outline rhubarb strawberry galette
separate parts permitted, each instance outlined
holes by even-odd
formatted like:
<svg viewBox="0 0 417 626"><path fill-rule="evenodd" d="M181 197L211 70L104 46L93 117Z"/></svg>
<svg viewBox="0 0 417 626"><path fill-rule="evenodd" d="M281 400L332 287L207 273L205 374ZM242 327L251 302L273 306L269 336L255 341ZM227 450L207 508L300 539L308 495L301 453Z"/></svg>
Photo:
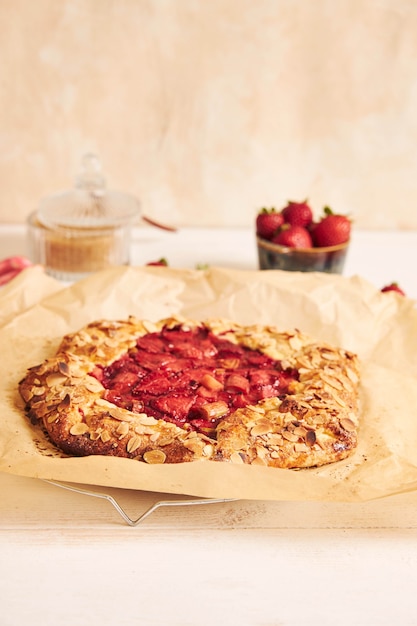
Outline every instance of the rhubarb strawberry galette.
<svg viewBox="0 0 417 626"><path fill-rule="evenodd" d="M222 319L208 320L201 322L172 318L155 323L130 317L127 321L97 321L74 333L64 337L55 355L29 370L18 386L32 424L40 424L52 442L65 453L71 455L110 455L130 458L149 463L175 463L202 460L262 465L280 468L305 468L330 463L347 457L357 446L359 373L357 356L345 350L321 343L297 331L283 332L274 327L257 325L245 326Z"/></svg>

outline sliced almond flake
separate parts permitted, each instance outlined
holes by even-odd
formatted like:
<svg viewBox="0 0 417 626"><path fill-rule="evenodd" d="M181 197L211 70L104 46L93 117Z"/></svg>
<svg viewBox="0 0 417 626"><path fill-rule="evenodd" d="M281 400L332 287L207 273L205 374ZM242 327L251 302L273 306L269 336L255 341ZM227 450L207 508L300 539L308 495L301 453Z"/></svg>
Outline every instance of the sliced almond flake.
<svg viewBox="0 0 417 626"><path fill-rule="evenodd" d="M68 380L68 377L61 373L55 372L45 377L45 381L48 387L53 387L58 385L62 385L64 383Z"/></svg>
<svg viewBox="0 0 417 626"><path fill-rule="evenodd" d="M280 456L279 452L274 450L275 451L272 451L270 455L272 457L270 458L276 459L280 457Z"/></svg>
<svg viewBox="0 0 417 626"><path fill-rule="evenodd" d="M157 441L160 437L160 433L159 432L155 432L151 435L150 436L150 441L153 442Z"/></svg>
<svg viewBox="0 0 417 626"><path fill-rule="evenodd" d="M305 443L301 442L298 442L294 444L294 447L295 451L299 453L306 452L310 449L309 448Z"/></svg>
<svg viewBox="0 0 417 626"><path fill-rule="evenodd" d="M96 393L101 391L105 388L103 386L98 380L91 376L86 376L86 378L84 384L85 388L89 391L93 393Z"/></svg>
<svg viewBox="0 0 417 626"><path fill-rule="evenodd" d="M42 376L44 374L49 370L47 362L46 362L35 368L33 369L35 370L38 376ZM36 384L40 384L40 380L38 378L34 378L33 382Z"/></svg>
<svg viewBox="0 0 417 626"><path fill-rule="evenodd" d="M282 433L283 438L291 442L297 442L299 438L292 432L290 432L286 430L285 429Z"/></svg>
<svg viewBox="0 0 417 626"><path fill-rule="evenodd" d="M301 405L309 407L310 405L311 400L313 400L314 396L315 395L308 394L304 396L304 399L300 401L300 403Z"/></svg>
<svg viewBox="0 0 417 626"><path fill-rule="evenodd" d="M128 434L129 432L129 426L127 422L120 422L117 427L116 429L116 433L122 438Z"/></svg>
<svg viewBox="0 0 417 626"><path fill-rule="evenodd" d="M144 413L140 413L136 415L137 420L143 425L154 425L158 423L159 422L155 418Z"/></svg>
<svg viewBox="0 0 417 626"><path fill-rule="evenodd" d="M339 372L337 374L337 378L342 385L345 390L353 391L353 386L352 382L348 377L343 374Z"/></svg>
<svg viewBox="0 0 417 626"><path fill-rule="evenodd" d="M343 386L336 378L322 374L322 380L329 385L334 388L338 390L343 390Z"/></svg>
<svg viewBox="0 0 417 626"><path fill-rule="evenodd" d="M127 411L113 405L113 406L109 407L109 414L115 419L124 422L129 422L133 420L134 419L132 415Z"/></svg>
<svg viewBox="0 0 417 626"><path fill-rule="evenodd" d="M158 439L158 445L162 447L171 444L174 440L173 435L169 433L160 433L160 437Z"/></svg>
<svg viewBox="0 0 417 626"><path fill-rule="evenodd" d="M257 445L259 446L256 446L256 452L258 457L261 458L265 458L267 455L267 450L265 447L261 446Z"/></svg>
<svg viewBox="0 0 417 626"><path fill-rule="evenodd" d="M69 367L67 363L63 361L62 361L58 363L58 368L60 372L64 375L69 376L70 372L70 371Z"/></svg>
<svg viewBox="0 0 417 626"><path fill-rule="evenodd" d="M250 432L252 436L256 437L257 436L263 435L271 431L273 427L272 423L266 420L261 422L260 422L253 427Z"/></svg>
<svg viewBox="0 0 417 626"><path fill-rule="evenodd" d="M322 350L322 351L321 355L323 359L331 361L336 361L340 359L340 355L336 352L326 351L328 350Z"/></svg>
<svg viewBox="0 0 417 626"><path fill-rule="evenodd" d="M129 453L132 453L140 447L141 443L141 437L134 435L129 439L127 443L126 448Z"/></svg>
<svg viewBox="0 0 417 626"><path fill-rule="evenodd" d="M155 428L150 426L149 427L143 426L142 428L141 426L142 432L143 434L148 435L153 435L155 432ZM136 427L135 430L136 432Z"/></svg>
<svg viewBox="0 0 417 626"><path fill-rule="evenodd" d="M106 442L110 441L111 437L110 433L106 430L103 430L100 435L100 438L103 443L108 443Z"/></svg>
<svg viewBox="0 0 417 626"><path fill-rule="evenodd" d="M106 337L103 342L104 344L105 345L110 348L114 348L119 347L119 346L118 342L108 337Z"/></svg>
<svg viewBox="0 0 417 626"><path fill-rule="evenodd" d="M249 405L245 407L245 410L249 417L255 419L255 420L259 419L260 414L261 416L265 415L265 408L264 408L260 406Z"/></svg>
<svg viewBox="0 0 417 626"><path fill-rule="evenodd" d="M77 435L81 435L86 434L89 430L89 428L87 424L83 422L81 422L74 424L70 429L70 434L75 436Z"/></svg>
<svg viewBox="0 0 417 626"><path fill-rule="evenodd" d="M356 427L353 421L348 418L343 418L341 419L340 420L340 424L344 430L348 431L349 432L354 432L356 429Z"/></svg>
<svg viewBox="0 0 417 626"><path fill-rule="evenodd" d="M299 427L295 427L293 431L294 434L301 438L305 437L307 431L304 427L300 426Z"/></svg>
<svg viewBox="0 0 417 626"><path fill-rule="evenodd" d="M33 397L32 389L30 388L22 388L20 391L21 394L25 402L28 403Z"/></svg>
<svg viewBox="0 0 417 626"><path fill-rule="evenodd" d="M359 379L359 378L355 371L354 371L349 367L346 368L346 373L349 379L355 384L357 384Z"/></svg>
<svg viewBox="0 0 417 626"><path fill-rule="evenodd" d="M269 411L268 411L266 415L267 418L274 423L276 423L278 420L278 423L281 423L282 415L282 413L277 409L273 409Z"/></svg>
<svg viewBox="0 0 417 626"><path fill-rule="evenodd" d="M214 450L213 445L211 444L206 444L203 448L203 456L207 457L208 458L212 457Z"/></svg>
<svg viewBox="0 0 417 626"><path fill-rule="evenodd" d="M71 402L74 404L80 404L84 403L86 399L85 397L86 396L81 393L72 393L71 398Z"/></svg>
<svg viewBox="0 0 417 626"><path fill-rule="evenodd" d="M99 323L102 328L108 329L112 328L116 328L120 327L120 324L112 320L101 320ZM92 325L96 325L97 324L93 322Z"/></svg>
<svg viewBox="0 0 417 626"><path fill-rule="evenodd" d="M161 450L151 450L144 453L143 458L144 461L149 464L162 464L165 462L166 458L166 454Z"/></svg>
<svg viewBox="0 0 417 626"><path fill-rule="evenodd" d="M148 320L144 320L143 319L142 324L147 333L152 333L157 331L158 329L158 327L152 322Z"/></svg>
<svg viewBox="0 0 417 626"><path fill-rule="evenodd" d="M311 381L311 389L314 390L315 393L319 395L323 393L322 391L324 387L324 386L323 382L321 378L319 379L315 378L315 379Z"/></svg>
<svg viewBox="0 0 417 626"><path fill-rule="evenodd" d="M46 405L42 402L39 407L36 405L32 404L31 408L32 410L35 406L36 407L35 418L38 420L42 419L48 415L52 412L55 412L56 407L52 404L53 405Z"/></svg>
<svg viewBox="0 0 417 626"><path fill-rule="evenodd" d="M290 345L292 350L296 351L303 347L303 343L300 338L296 335L293 336L288 338L288 342Z"/></svg>
<svg viewBox="0 0 417 626"><path fill-rule="evenodd" d="M33 396L40 396L44 394L46 390L44 386L39 386L41 387L34 386L36 387L32 387L31 391L32 391Z"/></svg>
<svg viewBox="0 0 417 626"><path fill-rule="evenodd" d="M95 400L95 404L102 407L109 408L115 408L115 405L102 398L96 398Z"/></svg>
<svg viewBox="0 0 417 626"><path fill-rule="evenodd" d="M283 437L279 434L273 434L268 437L267 445L270 447L277 446L278 446L282 445L283 441Z"/></svg>
<svg viewBox="0 0 417 626"><path fill-rule="evenodd" d="M253 465L263 466L267 466L267 462L262 458L258 456L250 463Z"/></svg>
<svg viewBox="0 0 417 626"><path fill-rule="evenodd" d="M281 402L279 399L274 397L275 398L269 398L262 401L262 406L258 405L258 408L263 410L266 411L277 409ZM251 407L254 408L256 407Z"/></svg>
<svg viewBox="0 0 417 626"><path fill-rule="evenodd" d="M50 424L56 422L59 418L60 417L58 413L52 413L52 414L48 416L47 421Z"/></svg>
<svg viewBox="0 0 417 626"><path fill-rule="evenodd" d="M71 404L71 397L67 392L66 394L59 404L57 406L57 410L60 411L64 411L69 408L69 407Z"/></svg>
<svg viewBox="0 0 417 626"><path fill-rule="evenodd" d="M300 408L306 410L302 412L302 415L303 419L307 419L305 418L311 413L312 405L311 403L303 402L305 401L300 401L299 404Z"/></svg>
<svg viewBox="0 0 417 626"><path fill-rule="evenodd" d="M190 440L185 440L183 444L185 448L186 448L196 454L201 454L204 446L204 444L198 439L195 438Z"/></svg>
<svg viewBox="0 0 417 626"><path fill-rule="evenodd" d="M87 343L91 343L92 341L90 334L84 331L80 331L78 336L83 342Z"/></svg>
<svg viewBox="0 0 417 626"><path fill-rule="evenodd" d="M305 442L309 447L311 447L317 442L317 438L316 433L314 430L310 430L306 433Z"/></svg>
<svg viewBox="0 0 417 626"><path fill-rule="evenodd" d="M297 359L298 371L303 370L307 370L305 371L310 372L312 368L312 364L311 361L304 356L298 356Z"/></svg>
<svg viewBox="0 0 417 626"><path fill-rule="evenodd" d="M71 377L76 378L82 378L84 377L86 372L80 367L78 365L72 365L70 372Z"/></svg>
<svg viewBox="0 0 417 626"><path fill-rule="evenodd" d="M239 452L233 452L230 457L231 462L237 464L243 464L243 460L242 457Z"/></svg>
<svg viewBox="0 0 417 626"><path fill-rule="evenodd" d="M346 408L347 406L347 405L343 399L337 394L328 390L331 394L333 398L341 407Z"/></svg>
<svg viewBox="0 0 417 626"><path fill-rule="evenodd" d="M318 353L311 355L311 365L313 369L318 369L320 366L321 361L320 354Z"/></svg>

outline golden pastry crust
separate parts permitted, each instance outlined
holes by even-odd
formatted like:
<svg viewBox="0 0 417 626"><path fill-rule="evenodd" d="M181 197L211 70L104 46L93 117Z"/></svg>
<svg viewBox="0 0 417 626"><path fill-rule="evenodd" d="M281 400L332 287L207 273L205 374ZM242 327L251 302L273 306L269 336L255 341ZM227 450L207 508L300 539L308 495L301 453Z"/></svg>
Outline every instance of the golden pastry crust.
<svg viewBox="0 0 417 626"><path fill-rule="evenodd" d="M26 404L27 415L33 423L40 423L54 444L68 455L110 455L136 459L148 463L175 463L202 460L254 464L283 468L306 468L334 462L347 457L357 447L359 366L357 356L343 349L319 343L298 331L283 332L272 326L253 325L245 326L222 319L198 321L173 318L152 322L129 317L126 321L97 321L63 338L56 355L29 369L19 385L19 391ZM158 333L164 328L178 328L188 330L202 327L230 342L260 352L281 363L281 368L297 371L297 379L291 382L286 392L231 411L218 421L215 433L205 434L192 429L188 423L181 425L153 417L145 412L134 412L106 400L104 386L92 374L96 366L109 366L135 347L138 339L150 333Z"/></svg>

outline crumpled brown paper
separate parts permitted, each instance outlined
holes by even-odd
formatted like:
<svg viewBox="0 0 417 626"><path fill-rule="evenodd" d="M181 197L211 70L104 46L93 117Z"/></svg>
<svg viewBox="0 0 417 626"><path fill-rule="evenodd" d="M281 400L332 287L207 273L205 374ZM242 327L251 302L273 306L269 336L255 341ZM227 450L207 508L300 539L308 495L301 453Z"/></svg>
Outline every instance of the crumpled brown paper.
<svg viewBox="0 0 417 626"><path fill-rule="evenodd" d="M275 271L248 271L213 268L206 270L182 270L154 267L108 269L67 287L41 275L38 268L27 269L13 288L15 311L11 311L10 289L0 294L0 311L8 312L0 329L1 360L0 365L0 470L14 474L77 483L216 498L343 501L361 501L417 489L417 312L414 301L391 294L382 294L362 278ZM99 456L72 458L63 456L27 421L17 387L28 367L38 364L55 351L62 336L96 319L124 319L130 314L153 321L176 313L196 319L219 316L243 323L273 323L283 330L297 328L316 337L356 352L361 360L362 372L359 446L351 458L324 467L295 471L206 461L173 465L148 465L134 460Z"/></svg>

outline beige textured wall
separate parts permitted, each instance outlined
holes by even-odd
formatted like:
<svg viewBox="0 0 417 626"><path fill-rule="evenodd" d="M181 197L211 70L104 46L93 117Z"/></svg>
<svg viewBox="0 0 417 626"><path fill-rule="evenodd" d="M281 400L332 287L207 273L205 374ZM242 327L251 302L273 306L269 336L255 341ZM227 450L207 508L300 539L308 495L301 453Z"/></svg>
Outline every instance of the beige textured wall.
<svg viewBox="0 0 417 626"><path fill-rule="evenodd" d="M101 155L110 187L126 190L140 196L145 214L180 225L249 225L260 205L281 205L289 198L301 200L308 196L316 210L329 203L336 210L351 213L360 228L417 228L417 4L416 0L131 0L0 0L0 222L23 221L42 196L71 187L82 153L92 150Z"/></svg>

